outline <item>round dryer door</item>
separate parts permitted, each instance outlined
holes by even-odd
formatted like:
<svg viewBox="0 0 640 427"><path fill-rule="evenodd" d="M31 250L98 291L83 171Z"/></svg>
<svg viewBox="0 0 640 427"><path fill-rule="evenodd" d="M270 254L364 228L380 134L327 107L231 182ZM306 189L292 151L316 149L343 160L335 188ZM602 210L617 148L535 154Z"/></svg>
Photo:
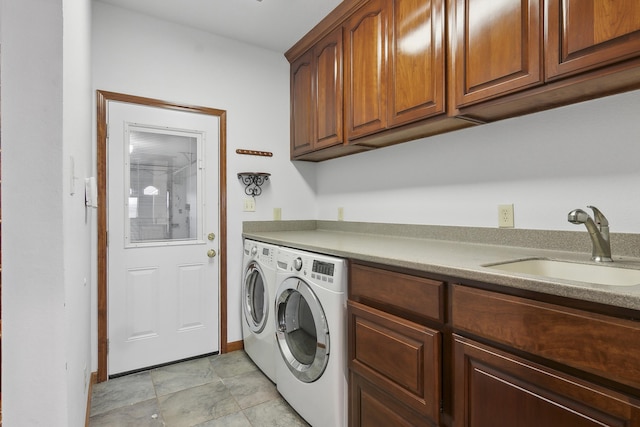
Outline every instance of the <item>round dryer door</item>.
<svg viewBox="0 0 640 427"><path fill-rule="evenodd" d="M268 319L269 301L267 286L262 272L258 265L253 261L248 267L245 274L243 289L243 311L245 319L251 330L255 333L260 333L264 328Z"/></svg>
<svg viewBox="0 0 640 427"><path fill-rule="evenodd" d="M280 286L276 301L277 323L277 340L281 354L287 366L294 376L300 380L309 383L318 379L322 374L327 366L329 355L329 328L320 302L308 284L302 280L295 278L288 278Z"/></svg>

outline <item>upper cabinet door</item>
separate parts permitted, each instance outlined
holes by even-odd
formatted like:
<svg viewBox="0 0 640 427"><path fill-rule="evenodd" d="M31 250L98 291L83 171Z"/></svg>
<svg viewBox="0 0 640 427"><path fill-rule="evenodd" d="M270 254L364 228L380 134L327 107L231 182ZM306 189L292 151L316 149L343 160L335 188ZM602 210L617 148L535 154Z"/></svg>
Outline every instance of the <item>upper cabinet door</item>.
<svg viewBox="0 0 640 427"><path fill-rule="evenodd" d="M313 93L314 89L313 56L313 52L309 51L292 63L290 68L291 104L291 116L290 120L291 132L291 156L293 157L313 150L314 134L314 100Z"/></svg>
<svg viewBox="0 0 640 427"><path fill-rule="evenodd" d="M291 64L291 157L296 158L301 155L314 151L343 143L343 110L342 28L340 27L326 36L299 58Z"/></svg>
<svg viewBox="0 0 640 427"><path fill-rule="evenodd" d="M388 0L371 0L347 20L344 25L345 55L345 102L346 138L350 140L386 128L387 122L387 50L388 18L391 5Z"/></svg>
<svg viewBox="0 0 640 427"><path fill-rule="evenodd" d="M395 0L392 18L389 57L390 63L389 102L389 125L394 126L440 114L445 111L445 21L444 0Z"/></svg>
<svg viewBox="0 0 640 427"><path fill-rule="evenodd" d="M328 35L314 47L314 57L316 74L315 79L316 86L315 93L316 117L315 126L316 132L314 148L318 149L343 143L343 87L342 50L342 27L338 28Z"/></svg>
<svg viewBox="0 0 640 427"><path fill-rule="evenodd" d="M597 67L640 56L640 1L636 0L547 0L547 49L546 70L547 80L586 71Z"/></svg>
<svg viewBox="0 0 640 427"><path fill-rule="evenodd" d="M542 11L540 5L542 0L504 0L498 1L476 0L454 0L452 43L455 75L455 91L457 107L462 107L534 86L542 84Z"/></svg>

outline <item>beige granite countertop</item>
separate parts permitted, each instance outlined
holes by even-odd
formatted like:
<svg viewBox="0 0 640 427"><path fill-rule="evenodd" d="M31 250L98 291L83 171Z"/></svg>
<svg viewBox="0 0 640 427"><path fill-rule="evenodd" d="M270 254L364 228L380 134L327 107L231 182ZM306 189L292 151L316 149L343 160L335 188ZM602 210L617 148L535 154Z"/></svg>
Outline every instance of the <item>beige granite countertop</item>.
<svg viewBox="0 0 640 427"><path fill-rule="evenodd" d="M353 223L325 221L275 221L271 222L244 222L243 227L243 237L274 244L357 260L366 261L459 278L490 283L526 290L632 309L640 311L640 286L610 286L563 280L495 270L487 265L508 261L532 258L545 258L585 263L590 263L590 242L586 232L577 232L494 229L387 224ZM616 267L640 269L640 257L636 252L640 247L640 236L632 234L612 235L612 252Z"/></svg>

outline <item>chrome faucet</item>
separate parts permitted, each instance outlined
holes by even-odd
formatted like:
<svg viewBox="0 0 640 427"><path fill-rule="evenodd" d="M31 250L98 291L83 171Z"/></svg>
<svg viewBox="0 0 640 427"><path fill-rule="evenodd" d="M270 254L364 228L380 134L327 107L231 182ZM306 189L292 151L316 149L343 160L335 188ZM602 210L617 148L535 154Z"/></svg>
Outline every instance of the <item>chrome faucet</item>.
<svg viewBox="0 0 640 427"><path fill-rule="evenodd" d="M608 221L599 209L593 206L587 206L593 210L595 221L590 217L588 213L580 209L576 209L568 213L568 221L574 224L584 224L588 230L592 243L592 260L599 262L612 262L610 244L609 225Z"/></svg>

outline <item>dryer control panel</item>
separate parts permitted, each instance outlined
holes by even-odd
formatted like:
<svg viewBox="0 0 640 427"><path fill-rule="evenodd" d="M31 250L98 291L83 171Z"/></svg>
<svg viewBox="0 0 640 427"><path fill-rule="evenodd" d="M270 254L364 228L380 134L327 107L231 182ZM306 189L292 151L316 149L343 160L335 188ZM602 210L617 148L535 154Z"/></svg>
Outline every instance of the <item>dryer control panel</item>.
<svg viewBox="0 0 640 427"><path fill-rule="evenodd" d="M312 272L317 273L318 273L332 277L334 274L335 264L327 262L317 261L319 260L313 260Z"/></svg>
<svg viewBox="0 0 640 427"><path fill-rule="evenodd" d="M283 274L292 275L303 279L312 281L319 285L336 292L346 292L347 275L346 260L331 256L292 249L280 247L278 250L277 261L278 274Z"/></svg>

